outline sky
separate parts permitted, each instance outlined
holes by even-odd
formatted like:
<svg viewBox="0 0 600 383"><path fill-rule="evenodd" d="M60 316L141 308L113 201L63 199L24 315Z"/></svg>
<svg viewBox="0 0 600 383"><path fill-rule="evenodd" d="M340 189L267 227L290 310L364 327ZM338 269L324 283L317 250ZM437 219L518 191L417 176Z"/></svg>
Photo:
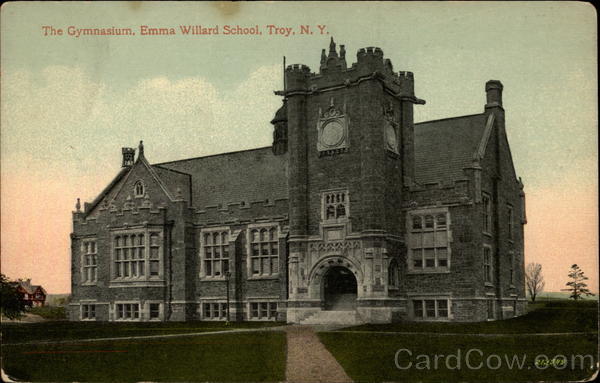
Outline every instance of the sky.
<svg viewBox="0 0 600 383"><path fill-rule="evenodd" d="M1 118L0 122L1 198L1 269L10 278L30 278L51 293L65 293L70 291L70 235L76 197L90 202L120 170L122 147L134 147L144 139L145 155L153 163L271 145L272 134L271 120L282 100L272 92L282 88L282 56L290 63L302 63L318 71L321 48L327 48L331 37L346 47L348 64L355 62L357 49L378 45L397 70L414 71L416 95L428 104L415 107L415 122L483 112L485 102L484 83L492 78L503 82L507 132L517 173L526 185L528 222L525 228L525 260L542 264L548 292L563 289L570 265L577 262L587 274L592 291L598 291L597 66L597 37L595 8L583 2L352 2L170 3L150 2L5 2L1 9ZM180 25L219 26L220 35L141 35L141 26L179 30ZM106 28L131 28L136 36L70 36L69 29ZM225 26L258 27L262 35L222 35ZM268 25L293 28L295 35L269 34ZM314 34L299 34L299 25L309 25ZM63 35L45 33L45 26L63 30ZM323 35L316 25L325 26Z"/></svg>

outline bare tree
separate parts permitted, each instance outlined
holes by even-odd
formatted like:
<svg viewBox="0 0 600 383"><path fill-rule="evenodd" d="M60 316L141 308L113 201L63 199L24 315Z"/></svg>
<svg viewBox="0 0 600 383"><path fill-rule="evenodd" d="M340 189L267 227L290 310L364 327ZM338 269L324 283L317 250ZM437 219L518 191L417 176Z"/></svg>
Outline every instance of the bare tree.
<svg viewBox="0 0 600 383"><path fill-rule="evenodd" d="M545 285L544 278L542 274L542 265L537 263L530 263L526 265L525 273L526 285L532 302L535 302L537 295L543 291Z"/></svg>
<svg viewBox="0 0 600 383"><path fill-rule="evenodd" d="M570 291L571 293L570 298L573 298L575 300L581 299L583 295L588 296L595 296L587 287L587 285L584 281L589 279L584 274L584 273L577 264L573 264L570 271L568 275L572 280L565 284L569 287L561 291Z"/></svg>

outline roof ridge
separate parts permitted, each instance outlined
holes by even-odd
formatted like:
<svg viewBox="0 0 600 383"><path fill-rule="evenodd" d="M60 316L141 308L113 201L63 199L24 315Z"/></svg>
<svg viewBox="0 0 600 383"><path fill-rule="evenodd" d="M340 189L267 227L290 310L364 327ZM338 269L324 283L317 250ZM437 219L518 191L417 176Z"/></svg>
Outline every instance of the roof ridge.
<svg viewBox="0 0 600 383"><path fill-rule="evenodd" d="M212 157L223 156L227 155L253 151L262 150L267 149L272 147L270 146L266 146L264 147L254 148L235 151L216 154L214 154L183 159L152 164L152 166L158 166L180 162L200 159Z"/></svg>
<svg viewBox="0 0 600 383"><path fill-rule="evenodd" d="M458 116L443 118L434 120L424 121L412 124L415 125L424 124L429 123L443 121L455 119L465 118L470 117L479 116L483 116L486 114L484 113L475 113L477 114L472 114L468 115Z"/></svg>

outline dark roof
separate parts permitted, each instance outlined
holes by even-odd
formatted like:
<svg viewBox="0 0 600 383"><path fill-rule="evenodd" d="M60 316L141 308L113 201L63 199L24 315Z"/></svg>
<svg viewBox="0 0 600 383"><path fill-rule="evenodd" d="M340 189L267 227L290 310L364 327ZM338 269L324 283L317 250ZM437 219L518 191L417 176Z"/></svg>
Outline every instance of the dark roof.
<svg viewBox="0 0 600 383"><path fill-rule="evenodd" d="M181 195L185 200L189 200L191 191L191 175L186 173L160 166L152 165L152 167L165 186L173 197L177 198L179 191L181 191ZM192 201L193 204L193 198Z"/></svg>
<svg viewBox="0 0 600 383"><path fill-rule="evenodd" d="M450 182L466 178L462 169L473 165L473 157L478 148L484 134L487 116L483 114L471 115L417 123L414 127L415 153L415 178L417 182L422 184L436 182Z"/></svg>
<svg viewBox="0 0 600 383"><path fill-rule="evenodd" d="M37 289L39 288L42 292L42 293L46 295L46 291L45 290L41 285L31 285L30 280L27 280L23 281L18 281L10 282L9 284L13 286L19 286L29 294L34 294Z"/></svg>
<svg viewBox="0 0 600 383"><path fill-rule="evenodd" d="M252 202L288 198L287 181L287 156L283 155L275 156L270 146L261 148L175 161L157 164L153 165L153 168L164 168L192 175L193 206L199 208L229 203Z"/></svg>

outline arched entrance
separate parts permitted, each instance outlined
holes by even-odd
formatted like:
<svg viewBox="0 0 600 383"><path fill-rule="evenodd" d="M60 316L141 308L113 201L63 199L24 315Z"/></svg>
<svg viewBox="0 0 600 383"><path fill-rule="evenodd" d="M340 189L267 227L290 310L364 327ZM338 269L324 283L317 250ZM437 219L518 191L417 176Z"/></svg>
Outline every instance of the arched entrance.
<svg viewBox="0 0 600 383"><path fill-rule="evenodd" d="M325 310L354 310L356 307L357 291L357 281L355 276L348 268L341 266L335 266L328 269L323 278L323 301Z"/></svg>

